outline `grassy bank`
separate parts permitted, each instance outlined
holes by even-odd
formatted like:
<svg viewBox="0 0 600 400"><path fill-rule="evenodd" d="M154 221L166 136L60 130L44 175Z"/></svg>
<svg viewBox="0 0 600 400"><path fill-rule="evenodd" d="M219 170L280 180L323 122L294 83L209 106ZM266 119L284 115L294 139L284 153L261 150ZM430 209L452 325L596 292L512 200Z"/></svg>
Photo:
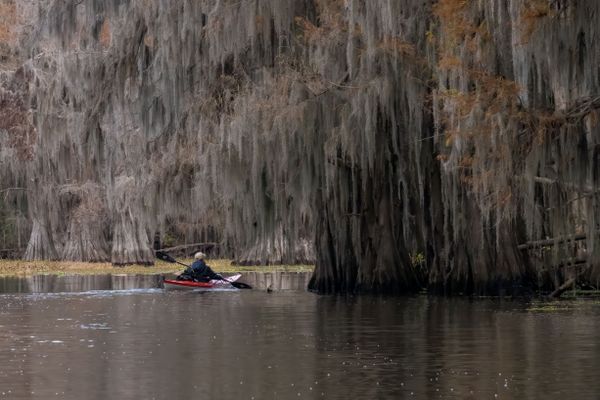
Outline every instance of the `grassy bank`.
<svg viewBox="0 0 600 400"><path fill-rule="evenodd" d="M55 274L59 275L72 274L86 275L101 274L153 274L181 272L185 267L175 264L166 263L158 260L154 266L149 266L135 265L120 267L115 267L108 263L95 263L52 261L33 261L11 260L0 260L0 276L15 276L45 274ZM314 266L310 265L281 265L259 266L241 266L231 265L231 260L221 259L207 260L207 264L217 272L222 273L247 272L256 271L270 272L277 271L300 272L309 272L313 270ZM191 264L193 260L179 260L186 264Z"/></svg>

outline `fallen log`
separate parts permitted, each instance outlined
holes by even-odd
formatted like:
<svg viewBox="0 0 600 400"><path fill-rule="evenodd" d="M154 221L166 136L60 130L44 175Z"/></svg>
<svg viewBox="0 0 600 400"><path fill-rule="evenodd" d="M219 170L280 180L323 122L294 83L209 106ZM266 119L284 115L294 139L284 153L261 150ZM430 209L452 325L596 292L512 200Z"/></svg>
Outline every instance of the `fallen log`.
<svg viewBox="0 0 600 400"><path fill-rule="evenodd" d="M541 240L531 241L518 245L518 250L525 250L533 248L536 248L544 246L551 246L555 244L560 244L566 242L572 242L577 241L586 240L587 236L586 234L578 234L573 236L561 237L554 238Z"/></svg>
<svg viewBox="0 0 600 400"><path fill-rule="evenodd" d="M576 277L569 278L566 282L561 285L548 296L551 298L558 298L574 284L576 280Z"/></svg>
<svg viewBox="0 0 600 400"><path fill-rule="evenodd" d="M156 250L168 253L176 252L201 251L209 251L214 248L219 246L219 243L209 242L205 242L201 243L197 243L187 244L170 247L160 249Z"/></svg>
<svg viewBox="0 0 600 400"><path fill-rule="evenodd" d="M570 190L588 195L592 195L598 193L600 190L599 188L595 188L587 184L582 186L578 184L571 182L566 182L548 178L536 176L537 177L533 177L534 182L541 184L548 185L552 185L556 184Z"/></svg>
<svg viewBox="0 0 600 400"><path fill-rule="evenodd" d="M558 298L573 285L574 285L578 278L588 271L590 269L590 265L587 265L587 267L580 271L575 273L575 276L571 277L556 289L548 296L551 298ZM587 263L587 259L578 258L570 262L566 262L558 266L560 267L579 266Z"/></svg>

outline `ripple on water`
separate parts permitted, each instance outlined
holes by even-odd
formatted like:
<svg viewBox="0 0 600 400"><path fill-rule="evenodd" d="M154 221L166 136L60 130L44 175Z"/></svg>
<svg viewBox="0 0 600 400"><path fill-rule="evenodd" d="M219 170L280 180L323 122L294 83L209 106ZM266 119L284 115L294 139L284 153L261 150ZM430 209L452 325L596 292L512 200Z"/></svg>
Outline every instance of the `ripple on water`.
<svg viewBox="0 0 600 400"><path fill-rule="evenodd" d="M597 334L600 323L600 309L590 306L572 312L540 313L525 312L526 306L462 300L441 301L425 298L384 301L369 298L347 299L298 293L271 294L241 291L235 294L199 295L145 291L114 291L97 296L93 293L46 296L10 301L13 305L0 315L0 337L5 345L0 354L0 386L3 390L17 383L25 390L35 391L38 398L50 398L67 387L72 392L85 392L89 398L133 398L132 389L141 398L192 398L299 398L326 398L331 399L374 398L436 398L526 398L532 393L554 393L544 399L593 398L600 390L596 372L600 367ZM181 380L194 370L202 370L207 379ZM110 394L99 377L118 373L119 379L111 379Z"/></svg>
<svg viewBox="0 0 600 400"><path fill-rule="evenodd" d="M109 324L106 323L92 323L88 324L80 324L80 328L82 329L99 330L112 330L113 328L107 325Z"/></svg>

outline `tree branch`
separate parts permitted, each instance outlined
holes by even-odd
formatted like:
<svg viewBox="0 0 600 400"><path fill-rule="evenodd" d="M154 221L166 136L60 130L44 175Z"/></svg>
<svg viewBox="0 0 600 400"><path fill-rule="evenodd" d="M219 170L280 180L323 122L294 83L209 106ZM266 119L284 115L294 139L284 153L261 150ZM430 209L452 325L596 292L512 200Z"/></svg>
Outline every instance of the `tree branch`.
<svg viewBox="0 0 600 400"><path fill-rule="evenodd" d="M544 246L551 246L556 244L560 244L566 242L571 242L584 240L588 239L586 234L577 234L577 235L565 237L559 237L548 239L541 240L531 241L518 245L518 250L527 250L532 248L536 248Z"/></svg>

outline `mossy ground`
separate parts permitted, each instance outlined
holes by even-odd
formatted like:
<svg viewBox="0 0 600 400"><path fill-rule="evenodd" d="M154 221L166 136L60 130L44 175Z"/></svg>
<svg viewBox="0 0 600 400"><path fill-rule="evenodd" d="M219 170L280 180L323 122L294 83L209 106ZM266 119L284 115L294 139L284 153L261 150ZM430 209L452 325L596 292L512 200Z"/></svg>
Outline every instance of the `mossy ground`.
<svg viewBox="0 0 600 400"><path fill-rule="evenodd" d="M538 312L545 313L569 311L578 311L591 308L597 309L600 304L600 293L596 290L589 290L585 291L578 291L578 292L560 299L533 301L526 311L533 312Z"/></svg>
<svg viewBox="0 0 600 400"><path fill-rule="evenodd" d="M133 265L116 267L109 263L90 263L80 262L46 261L0 260L0 276L14 276L44 274L55 274L59 275L70 274L88 275L99 274L148 274L173 273L180 272L186 268L180 265L167 263L157 260L154 266ZM239 266L231 264L231 260L223 259L217 259L213 260L207 260L207 263L215 272L226 273L260 271L267 272L279 271L298 272L311 272L315 266L309 265L280 265L258 266ZM185 264L191 264L193 260L178 260Z"/></svg>

